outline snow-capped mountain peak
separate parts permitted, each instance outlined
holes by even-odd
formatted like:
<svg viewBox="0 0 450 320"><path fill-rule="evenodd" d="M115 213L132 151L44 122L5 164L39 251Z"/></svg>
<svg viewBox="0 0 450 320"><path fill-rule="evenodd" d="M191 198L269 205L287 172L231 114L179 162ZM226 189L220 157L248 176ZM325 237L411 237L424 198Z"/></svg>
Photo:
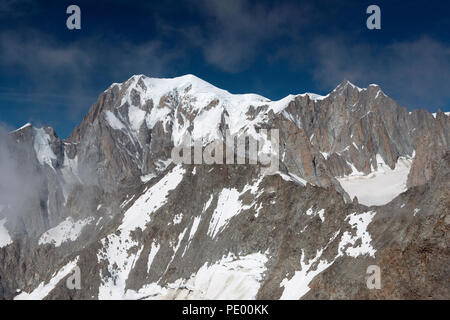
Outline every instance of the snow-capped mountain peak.
<svg viewBox="0 0 450 320"><path fill-rule="evenodd" d="M345 79L331 92L341 92L347 88L349 87L355 89L356 89L360 92L364 90L364 89L357 86L350 82L349 80Z"/></svg>

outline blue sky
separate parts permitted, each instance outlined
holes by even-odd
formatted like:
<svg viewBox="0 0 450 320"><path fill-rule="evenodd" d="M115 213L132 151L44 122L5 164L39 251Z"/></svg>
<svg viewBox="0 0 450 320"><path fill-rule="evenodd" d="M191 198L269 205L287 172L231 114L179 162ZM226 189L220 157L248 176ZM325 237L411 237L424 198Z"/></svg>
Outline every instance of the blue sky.
<svg viewBox="0 0 450 320"><path fill-rule="evenodd" d="M197 0L173 1L61 1L1 0L0 5L0 124L14 129L29 121L36 125L52 125L61 138L68 136L100 94L112 83L124 81L134 74L143 74L156 77L171 77L192 73L217 86L234 93L257 93L274 100L292 93L313 92L325 95L345 78L362 87L372 83L378 83L386 93L410 110L420 108L434 112L439 108L444 111L450 111L450 6L447 1L404 1L396 0L382 1L328 0L306 1ZM81 30L67 30L66 25L66 7L76 3L81 9ZM366 7L376 3L381 9L381 30L367 30L366 25Z"/></svg>

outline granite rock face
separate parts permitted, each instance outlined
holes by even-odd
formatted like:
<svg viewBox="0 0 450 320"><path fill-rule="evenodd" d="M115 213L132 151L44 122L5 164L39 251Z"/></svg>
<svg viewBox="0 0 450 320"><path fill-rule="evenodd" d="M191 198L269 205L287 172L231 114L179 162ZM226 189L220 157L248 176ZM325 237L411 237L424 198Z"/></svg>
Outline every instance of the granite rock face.
<svg viewBox="0 0 450 320"><path fill-rule="evenodd" d="M101 94L82 121L67 139L61 141L51 127L35 128L29 125L1 137L1 169L12 172L9 183L2 181L0 209L0 243L0 297L7 299L124 299L197 299L330 299L358 299L449 298L448 274L449 212L448 191L450 127L450 117L441 111L434 115L422 110L409 112L383 93L377 84L361 89L345 80L327 96L302 94L275 101L253 94L233 95L191 75L170 79L157 79L139 75L119 84L114 84ZM251 164L246 152L246 164L172 163L172 149L183 144L204 151L216 142L224 142L228 132L238 137L247 136L261 141L261 151L277 158L278 170L268 175L261 163ZM365 183L396 173L402 168L404 187L381 206L364 206L364 197L355 196L343 181L358 182L358 188L365 189ZM381 270L381 289L369 290L366 285L367 267L377 265ZM65 283L76 266L80 269L81 289L69 290ZM275 149L264 129L279 131L279 148Z"/></svg>

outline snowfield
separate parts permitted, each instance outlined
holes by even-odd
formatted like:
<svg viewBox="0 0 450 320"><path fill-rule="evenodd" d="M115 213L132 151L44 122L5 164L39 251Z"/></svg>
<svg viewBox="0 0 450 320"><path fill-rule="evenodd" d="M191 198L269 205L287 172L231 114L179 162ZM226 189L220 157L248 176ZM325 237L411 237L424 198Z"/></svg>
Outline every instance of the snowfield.
<svg viewBox="0 0 450 320"><path fill-rule="evenodd" d="M266 269L265 266L267 259L268 252L264 253L255 253L243 256L236 256L231 253L224 257L220 260L210 265L206 263L194 274L188 279L179 279L165 287L161 287L156 283L146 285L138 291L128 290L125 295L125 299L205 299L222 300L235 299L240 300L255 299L261 284L262 275Z"/></svg>
<svg viewBox="0 0 450 320"><path fill-rule="evenodd" d="M344 190L349 194L352 199L356 196L358 199L359 203L370 206L375 205L383 205L388 203L401 193L407 190L407 179L411 166L412 160L401 157L392 171L388 165L378 159L379 164L377 170L367 175L355 172L349 176L341 178L337 178Z"/></svg>

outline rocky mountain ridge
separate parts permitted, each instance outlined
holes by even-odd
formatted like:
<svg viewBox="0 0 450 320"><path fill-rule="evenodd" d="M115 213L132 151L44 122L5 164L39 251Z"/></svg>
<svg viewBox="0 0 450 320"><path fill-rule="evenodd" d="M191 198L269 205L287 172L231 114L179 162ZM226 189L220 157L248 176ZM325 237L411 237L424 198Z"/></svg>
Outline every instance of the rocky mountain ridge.
<svg viewBox="0 0 450 320"><path fill-rule="evenodd" d="M76 298L81 299L140 298L371 298L448 297L448 291L437 280L427 281L432 269L442 281L448 274L448 202L444 199L449 190L446 181L450 135L450 117L442 112L433 115L421 109L409 112L383 93L382 89L374 84L363 90L345 80L327 96L308 94L292 95L275 102L255 94L233 95L191 75L170 79L157 79L139 75L105 90L80 124L66 140L59 139L52 128L26 126L9 134L8 149L13 158L28 159L13 169L21 172L26 167L37 180L38 189L23 201L25 205L2 203L0 218L10 239L0 248L0 296L7 298ZM187 132L205 148L216 140L224 141L226 129L237 136L245 135L269 141L261 129L279 129L279 171L272 175L263 175L260 165L174 165L170 153ZM423 283L406 292L387 269L396 255L406 255L413 265L419 258L428 259L419 271L414 265L400 266L399 273L411 267ZM390 279L388 290L371 292L364 286L365 267L382 262ZM81 268L82 290L68 290L64 282L76 264ZM418 254L424 245L401 236L408 227L416 231L416 238L428 244L427 234L433 235L432 250ZM378 200L359 191L371 187L382 194ZM379 184L395 186L384 195ZM429 231L423 224L430 221L438 226ZM353 278L343 266L355 271ZM369 208L364 205L378 204L383 206ZM432 232L441 232L441 240Z"/></svg>

